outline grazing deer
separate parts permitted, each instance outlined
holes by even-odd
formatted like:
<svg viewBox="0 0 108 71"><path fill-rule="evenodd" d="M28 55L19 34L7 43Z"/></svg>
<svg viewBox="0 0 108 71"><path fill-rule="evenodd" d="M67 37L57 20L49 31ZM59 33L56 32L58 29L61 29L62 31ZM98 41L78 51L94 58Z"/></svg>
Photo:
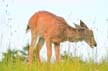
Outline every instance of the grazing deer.
<svg viewBox="0 0 108 71"><path fill-rule="evenodd" d="M32 63L33 47L35 47L36 40L39 35L39 38L36 48L37 59L40 61L39 53L45 41L46 41L47 55L47 59L49 63L50 61L50 60L52 53L52 43L54 44L56 53L55 56L56 54L56 61L59 62L60 60L60 43L66 41L74 42L83 41L83 40L89 44L87 45L91 45L89 46L93 47L97 45L94 38L93 31L88 28L84 23L84 22L80 20L80 25L75 24L76 28L74 28L68 25L66 21L61 17L55 15L49 12L45 11L41 11L37 12L30 18L28 26L26 30L26 31L31 30L31 45L29 49L29 63Z"/></svg>

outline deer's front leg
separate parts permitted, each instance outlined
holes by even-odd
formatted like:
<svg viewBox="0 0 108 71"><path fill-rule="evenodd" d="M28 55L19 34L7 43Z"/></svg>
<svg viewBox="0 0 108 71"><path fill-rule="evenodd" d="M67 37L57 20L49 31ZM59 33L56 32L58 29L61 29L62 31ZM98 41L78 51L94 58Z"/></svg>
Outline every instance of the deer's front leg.
<svg viewBox="0 0 108 71"><path fill-rule="evenodd" d="M50 40L46 40L47 52L47 60L49 64L50 62L50 61L52 54L52 45Z"/></svg>
<svg viewBox="0 0 108 71"><path fill-rule="evenodd" d="M56 57L56 62L59 63L60 61L60 43L56 44L55 45L55 52L56 54L55 53Z"/></svg>

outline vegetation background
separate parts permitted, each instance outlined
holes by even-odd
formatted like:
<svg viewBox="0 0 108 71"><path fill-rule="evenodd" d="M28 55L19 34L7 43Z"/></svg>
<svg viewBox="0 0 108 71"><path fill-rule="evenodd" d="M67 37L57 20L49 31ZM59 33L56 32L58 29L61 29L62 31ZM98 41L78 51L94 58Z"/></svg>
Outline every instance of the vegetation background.
<svg viewBox="0 0 108 71"><path fill-rule="evenodd" d="M38 0L20 0L0 0L0 60L1 58L0 65L0 71L108 71L108 27L108 17L107 12L108 14L107 5L107 0L95 0L91 1L81 0L75 0L69 1L71 0L57 1L52 1L46 0L46 2L41 1L43 0L36 1ZM46 61L45 56L47 56L42 54L43 53L45 53L45 51L41 51L41 57L43 55L42 59L42 63L38 63L36 60L35 55L35 50L34 48L33 63L34 64L30 65L28 63L28 51L30 40L31 39L27 37L31 35L29 35L25 33L26 26L29 18L33 13L41 9L43 10L47 10L53 12L58 15L60 14L61 15L69 22L69 26L74 24L70 24L70 23L75 22L79 22L77 21L81 19L84 20L91 29L93 29L97 43L98 43L98 47L93 49L93 50L83 42L81 43L79 42L78 44L76 43L71 44L67 42L65 45L61 45L61 62L58 64L54 62L54 58L56 57L51 58L53 59L51 64L48 64Z"/></svg>

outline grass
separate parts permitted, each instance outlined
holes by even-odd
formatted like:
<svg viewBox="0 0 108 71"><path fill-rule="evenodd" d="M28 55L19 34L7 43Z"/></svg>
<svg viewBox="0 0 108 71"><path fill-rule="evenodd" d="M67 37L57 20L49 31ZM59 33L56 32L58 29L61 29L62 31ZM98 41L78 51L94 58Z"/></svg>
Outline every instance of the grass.
<svg viewBox="0 0 108 71"><path fill-rule="evenodd" d="M102 60L102 62L100 63L94 63L94 62L91 58L87 61L82 61L80 57L71 57L66 54L66 56L65 54L63 58L62 56L60 57L64 59L59 63L55 63L57 62L54 63L52 63L42 62L40 63L35 60L35 58L34 56L33 64L30 65L29 63L28 65L27 58L23 58L22 55L18 55L17 52L19 51L12 50L14 51L10 50L9 50L5 53L3 53L4 57L2 61L1 63L0 61L0 71L108 71L108 63L107 58Z"/></svg>
<svg viewBox="0 0 108 71"><path fill-rule="evenodd" d="M70 60L68 59L69 60L65 59L66 60L62 61L58 64L59 63L54 63L50 64L43 62L41 63L35 62L34 61L32 65L30 65L27 63L25 63L19 60L19 59L14 62L10 62L6 63L7 62L1 62L0 65L0 71L108 71L108 63L104 60L99 64L94 63L92 60L88 62L84 62L79 59L81 58L76 58L78 57L74 58Z"/></svg>

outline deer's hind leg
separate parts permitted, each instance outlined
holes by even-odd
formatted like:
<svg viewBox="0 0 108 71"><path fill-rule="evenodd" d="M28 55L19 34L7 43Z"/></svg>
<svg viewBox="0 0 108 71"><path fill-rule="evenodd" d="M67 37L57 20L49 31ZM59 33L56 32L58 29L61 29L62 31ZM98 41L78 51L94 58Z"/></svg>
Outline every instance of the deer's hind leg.
<svg viewBox="0 0 108 71"><path fill-rule="evenodd" d="M42 47L44 43L44 38L39 37L39 38L36 48L36 57L39 62L40 62L40 58L39 54Z"/></svg>
<svg viewBox="0 0 108 71"><path fill-rule="evenodd" d="M36 41L37 37L37 34L33 33L31 35L31 44L29 50L29 63L32 64L32 59L33 53L33 49L35 46Z"/></svg>

